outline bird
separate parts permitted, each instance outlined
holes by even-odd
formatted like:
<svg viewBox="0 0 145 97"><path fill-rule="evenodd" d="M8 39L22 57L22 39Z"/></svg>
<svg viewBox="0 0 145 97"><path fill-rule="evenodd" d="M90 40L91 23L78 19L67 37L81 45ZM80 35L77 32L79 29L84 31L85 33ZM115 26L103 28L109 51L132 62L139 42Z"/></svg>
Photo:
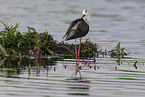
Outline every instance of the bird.
<svg viewBox="0 0 145 97"><path fill-rule="evenodd" d="M89 14L89 10L87 9L85 9L82 11L83 15L82 17L77 19L73 21L72 21L65 34L63 37L63 39L64 37L66 41L70 40L75 39L75 50L76 64L76 70L75 77L75 79L78 71L80 74L80 78L81 76L81 74L79 68L79 63L80 49L82 37L86 36L88 34L89 30L89 20L88 16L89 18L88 12ZM79 38L80 38L80 42L79 45L78 50L77 52L76 39Z"/></svg>

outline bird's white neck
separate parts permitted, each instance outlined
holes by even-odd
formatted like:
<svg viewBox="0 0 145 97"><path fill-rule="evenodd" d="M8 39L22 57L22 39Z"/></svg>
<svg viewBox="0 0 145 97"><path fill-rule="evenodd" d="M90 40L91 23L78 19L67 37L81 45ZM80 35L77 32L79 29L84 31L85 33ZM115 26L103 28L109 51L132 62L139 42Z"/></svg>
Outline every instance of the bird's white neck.
<svg viewBox="0 0 145 97"><path fill-rule="evenodd" d="M89 16L87 15L83 18L85 22L89 25Z"/></svg>

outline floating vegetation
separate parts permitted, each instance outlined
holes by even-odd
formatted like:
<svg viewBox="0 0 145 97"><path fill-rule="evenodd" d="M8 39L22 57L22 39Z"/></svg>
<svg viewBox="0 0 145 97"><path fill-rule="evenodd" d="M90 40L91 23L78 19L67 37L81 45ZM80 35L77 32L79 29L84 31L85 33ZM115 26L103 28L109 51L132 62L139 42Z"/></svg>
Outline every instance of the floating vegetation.
<svg viewBox="0 0 145 97"><path fill-rule="evenodd" d="M69 52L64 46L59 44L61 43L57 43L47 31L44 32L39 34L33 27L27 27L28 31L29 32L20 32L17 30L18 28L19 23L18 25L17 22L15 26L9 26L9 25L2 22L0 22L4 25L5 29L4 31L0 31L0 53L4 55L8 55L10 56L17 55L21 56L22 55L33 55L39 57L42 55L50 55L54 56L56 53L61 54L60 50L63 50L63 53Z"/></svg>
<svg viewBox="0 0 145 97"><path fill-rule="evenodd" d="M98 47L96 43L92 43L89 39L85 39L87 40L83 43L81 43L81 47L80 50L81 48L80 53L80 57L96 57L96 53L98 49ZM68 48L70 48L71 51L70 51L73 55L75 51L75 44L70 44L62 42L60 43ZM76 45L79 46L79 44Z"/></svg>
<svg viewBox="0 0 145 97"><path fill-rule="evenodd" d="M27 71L29 76L34 71L35 71L37 76L40 76L40 69L44 68L45 69L47 70L47 76L48 74L48 70L52 70L55 72L57 72L56 61L53 59L68 58L74 58L75 56L75 44L67 44L69 43L63 41L59 42L53 39L52 35L49 34L48 31L42 32L43 33L39 33L32 27L27 27L28 32L22 32L18 31L18 26L21 25L17 22L15 26L8 25L7 23L1 22L4 26L4 30L0 32L0 68L1 72L5 72L3 68L7 68L6 71L7 69L6 77L10 77L16 74L20 74L22 70ZM118 65L122 64L121 59L123 57L128 54L125 52L125 48L122 48L120 42L112 49L110 50L106 50L108 49L103 50L98 47L96 43L91 42L90 39L86 39L85 43L81 43L80 58L80 64L79 69L82 70L83 68L92 69L96 71L102 68L100 67L102 66L98 66L97 67L98 63L97 57L110 57L115 58L115 60L117 64ZM137 60L133 65L136 70L137 68ZM79 81L83 82L81 75L79 79L73 79ZM115 70L119 70L119 66L115 66ZM68 68L66 64L64 66L65 69Z"/></svg>
<svg viewBox="0 0 145 97"><path fill-rule="evenodd" d="M17 22L15 26L8 25L7 23L1 22L4 26L4 31L0 31L0 55L4 57L5 56L10 57L14 56L19 58L21 61L21 58L29 58L33 56L35 57L33 58L54 58L52 59L59 58L74 57L75 55L75 45L73 44L64 43L63 41L61 42L57 42L57 41L53 39L52 35L50 35L47 31L40 33L39 33L32 27L27 26L28 31L26 32L22 32L18 31L18 26L21 24ZM125 48L120 48L120 42L110 51L105 51L103 52L102 50L98 51L98 47L96 43L92 43L89 39L85 39L87 40L83 43L81 45L80 57L82 58L86 58L91 57L89 58L94 58L94 62L96 61L95 59L98 55L99 54L115 56L117 55L121 55L123 56L127 54L124 51ZM47 57L50 56L52 57Z"/></svg>
<svg viewBox="0 0 145 97"><path fill-rule="evenodd" d="M17 55L21 58L22 55L32 55L37 57L49 55L53 56L57 55L55 56L63 55L65 58L65 56L69 56L69 57L74 55L74 44L70 44L62 42L60 42L60 43L53 39L53 37L46 31L42 33L39 34L33 27L27 27L28 31L26 32L22 32L18 31L18 26L21 24L16 23L16 25L14 26L9 25L3 22L1 22L4 26L4 31L0 31L1 35L0 33L0 53L4 55L3 56L7 55L8 56L15 56ZM93 54L96 50L96 44L94 44L88 40L87 39L85 43L82 43L81 48L82 50L81 55L86 57L89 56L93 56Z"/></svg>
<svg viewBox="0 0 145 97"><path fill-rule="evenodd" d="M112 58L117 57L121 57L119 56L124 57L126 55L127 55L129 54L125 52L125 48L121 48L120 43L120 41L114 48L108 51L107 50L107 49L104 50L104 52L101 48L100 51L97 51L97 57L99 55L103 55L103 57L107 56L108 55L112 57Z"/></svg>
<svg viewBox="0 0 145 97"><path fill-rule="evenodd" d="M120 41L113 49L109 51L109 53L113 58L114 56L123 55L121 56L128 55L126 54L128 53L124 52L125 48L121 48L120 45Z"/></svg>

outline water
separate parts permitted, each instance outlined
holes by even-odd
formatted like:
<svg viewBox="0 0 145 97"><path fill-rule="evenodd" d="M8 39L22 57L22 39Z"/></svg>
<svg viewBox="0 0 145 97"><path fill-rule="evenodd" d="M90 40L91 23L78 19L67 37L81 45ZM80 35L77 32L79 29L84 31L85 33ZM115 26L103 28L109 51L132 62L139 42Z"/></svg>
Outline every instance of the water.
<svg viewBox="0 0 145 97"><path fill-rule="evenodd" d="M145 81L144 75L145 73L144 68L145 70L144 63L142 63L138 64L138 69L133 68L133 63L132 59L122 59L122 64L120 65L116 65L119 64L115 61L119 59L114 59L107 57L105 58L97 58L97 61L95 65L93 62L89 62L81 71L83 78L82 76L82 81L75 81L72 77L74 74L75 67L74 66L75 62L74 59L69 59L61 60L53 62L52 60L42 60L38 62L38 61L34 60L30 60L26 62L26 60L22 60L21 64L20 62L16 63L13 58L13 60L9 60L5 61L5 65L2 65L3 68L0 71L0 78L1 76L0 83L0 96L7 96L5 97L18 96L27 96L50 97L54 96L55 97L81 96L85 97L89 96L94 97L96 96L101 97L116 97L116 96L120 97L124 96L131 97L136 97L143 96L145 95L144 91L145 87ZM31 63L30 70L28 64L29 64ZM97 66L96 70L93 66ZM82 61L81 65L84 64ZM15 64L11 64L15 62Z"/></svg>
<svg viewBox="0 0 145 97"><path fill-rule="evenodd" d="M35 0L0 0L0 21L3 21L13 25L18 22L21 22L19 29L21 31L27 31L27 26L35 27L38 32L42 32L46 30L51 34L52 34L57 41L63 41L62 36L63 36L71 21L82 16L81 11L85 8L90 8L91 10L90 27L91 29L88 35L84 37L83 41L88 38L92 41L98 44L102 49L106 49L110 50L119 42L121 42L121 47L125 47L125 52L132 52L124 58L121 58L121 64L119 65L118 61L116 61L120 59L107 57L103 59L101 55L97 59L96 63L91 62L82 69L81 72L83 77L83 81L76 81L71 78L73 76L75 68L75 61L71 59L60 60L52 62L48 61L40 62L35 62L35 61L31 63L31 69L28 68L30 63L24 62L16 62L6 63L3 66L3 61L1 61L2 67L0 74L0 96L4 96L8 97L15 96L45 96L43 97L60 96L62 97L67 96L79 96L84 97L88 96L95 97L95 96L102 97L140 97L145 96L144 90L145 82L144 76L145 72L144 62L145 56L145 41L144 37L145 25L144 21L145 17L145 1L143 0L78 0ZM133 65L136 60L138 61L137 66L137 70ZM0 29L3 30L2 24L0 24ZM75 41L74 40L67 42L71 43ZM95 71L94 66L98 66L97 67ZM44 68L45 64L48 68ZM25 67L25 69L21 68ZM12 66L17 65L14 67Z"/></svg>

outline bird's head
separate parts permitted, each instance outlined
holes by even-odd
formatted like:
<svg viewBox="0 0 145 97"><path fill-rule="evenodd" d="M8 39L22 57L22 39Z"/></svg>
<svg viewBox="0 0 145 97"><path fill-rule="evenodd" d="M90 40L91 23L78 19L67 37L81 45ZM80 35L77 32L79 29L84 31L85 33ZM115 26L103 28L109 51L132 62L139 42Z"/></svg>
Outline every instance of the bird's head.
<svg viewBox="0 0 145 97"><path fill-rule="evenodd" d="M85 9L82 11L83 15L87 16L89 11L88 9Z"/></svg>
<svg viewBox="0 0 145 97"><path fill-rule="evenodd" d="M82 11L83 15L82 18L87 22L85 23L89 24L89 16L90 18L89 13L89 9L85 9Z"/></svg>

